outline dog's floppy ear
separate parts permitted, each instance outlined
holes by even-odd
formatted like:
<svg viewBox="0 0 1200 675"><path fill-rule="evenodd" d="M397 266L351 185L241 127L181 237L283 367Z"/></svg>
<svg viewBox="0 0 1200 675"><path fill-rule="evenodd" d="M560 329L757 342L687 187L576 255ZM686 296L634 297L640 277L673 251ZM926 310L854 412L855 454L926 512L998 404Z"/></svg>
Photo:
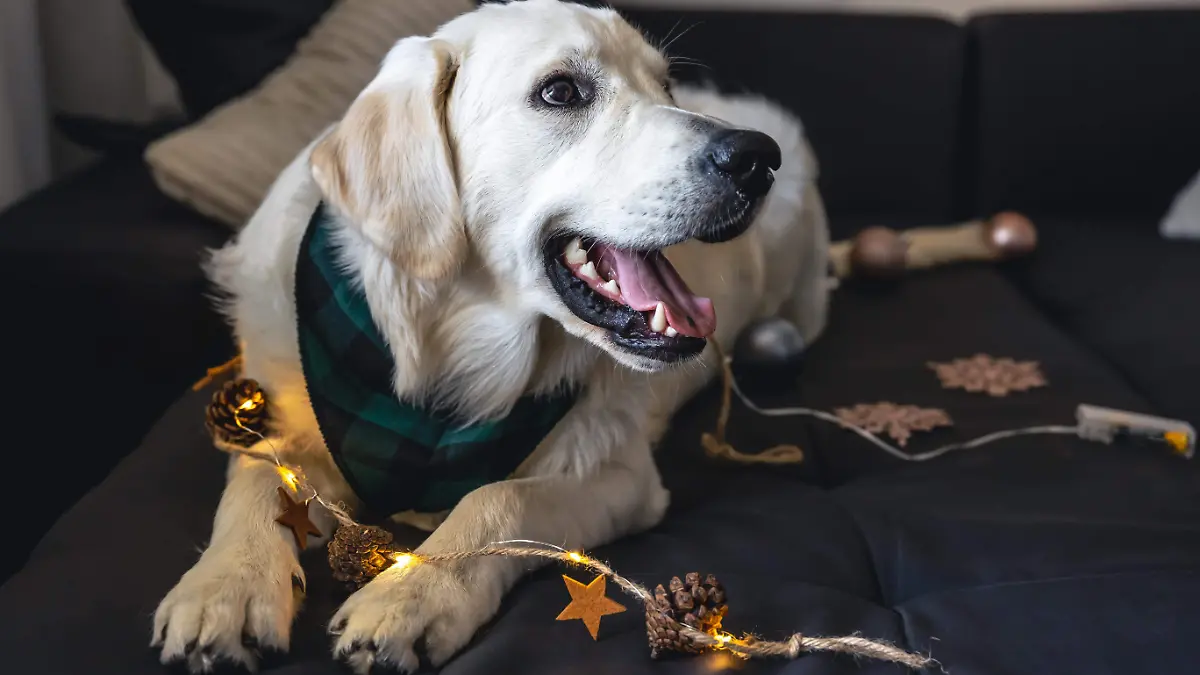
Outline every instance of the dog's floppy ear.
<svg viewBox="0 0 1200 675"><path fill-rule="evenodd" d="M328 202L345 214L370 242L386 253L404 272L423 279L437 279L452 273L465 256L466 240L445 120L446 102L458 63L453 46L442 40L412 36L397 43L386 58L380 72L352 104L343 119L314 146L310 159L313 175Z"/></svg>

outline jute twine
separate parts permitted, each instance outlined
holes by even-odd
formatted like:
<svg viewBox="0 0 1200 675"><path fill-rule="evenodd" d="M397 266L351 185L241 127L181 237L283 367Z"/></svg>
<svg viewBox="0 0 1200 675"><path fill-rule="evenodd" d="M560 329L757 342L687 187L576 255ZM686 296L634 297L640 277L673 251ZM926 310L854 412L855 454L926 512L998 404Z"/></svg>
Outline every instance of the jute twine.
<svg viewBox="0 0 1200 675"><path fill-rule="evenodd" d="M710 457L746 464L761 464L780 465L801 463L804 458L804 452L798 446L789 444L778 445L755 454L741 453L726 440L726 433L732 402L733 375L730 362L717 341L710 340L719 359L722 370L722 401L714 433L703 433L701 439L701 444Z"/></svg>
<svg viewBox="0 0 1200 675"><path fill-rule="evenodd" d="M844 636L812 636L796 633L781 641L767 641L748 636L741 638L707 633L680 623L679 632L698 644L717 650L728 651L744 658L758 658L779 657L794 659L805 653L820 652L838 653L896 663L914 670L920 670L939 665L936 660L924 655L906 651L887 642L865 638L858 635ZM553 545L534 541L517 540L509 542L497 542L475 550L438 554L411 554L419 564L451 562L490 556L515 557L538 557L574 564L611 579L622 591L642 602L648 611L654 611L671 618L653 602L653 594L639 584L619 574L607 564Z"/></svg>
<svg viewBox="0 0 1200 675"><path fill-rule="evenodd" d="M206 375L192 385L192 391L198 391L215 381L216 378L227 372L240 368L243 362L242 354L238 354L223 364L206 369Z"/></svg>

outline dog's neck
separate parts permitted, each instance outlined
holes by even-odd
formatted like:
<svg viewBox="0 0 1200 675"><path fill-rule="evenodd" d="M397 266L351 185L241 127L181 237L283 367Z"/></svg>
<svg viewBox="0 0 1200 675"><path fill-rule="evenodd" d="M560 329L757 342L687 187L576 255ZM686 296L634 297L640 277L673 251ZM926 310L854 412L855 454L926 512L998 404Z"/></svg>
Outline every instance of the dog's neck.
<svg viewBox="0 0 1200 675"><path fill-rule="evenodd" d="M395 362L394 382L396 394L455 411L465 421L472 422L503 416L523 395L549 392L562 385L582 382L601 356L597 348L569 335L554 322L528 309L507 303L487 275L468 266L455 279L433 282L416 279L397 268L383 252L368 243L351 227L338 227L335 234L346 269L359 281L378 329L386 341Z"/></svg>

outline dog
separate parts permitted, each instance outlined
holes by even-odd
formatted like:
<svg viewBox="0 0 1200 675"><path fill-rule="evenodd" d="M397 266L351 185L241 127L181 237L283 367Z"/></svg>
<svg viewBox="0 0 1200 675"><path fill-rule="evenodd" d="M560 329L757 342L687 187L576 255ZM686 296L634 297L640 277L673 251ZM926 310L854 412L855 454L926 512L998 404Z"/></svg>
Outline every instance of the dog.
<svg viewBox="0 0 1200 675"><path fill-rule="evenodd" d="M360 363L363 381L384 381L390 403L446 415L469 426L507 419L528 400L558 401L532 409L557 413L511 474L471 489L442 510L398 509L432 530L417 554L466 550L512 538L545 540L585 549L654 527L670 503L651 454L677 408L711 380L719 365L711 340L730 345L747 322L772 315L788 318L811 344L826 325L828 228L816 183L816 164L798 120L768 101L752 96L726 96L709 87L671 85L668 58L613 11L553 0L529 0L479 8L444 24L433 36L400 39L341 120L322 133L283 171L244 230L207 264L242 351L243 372L270 393L273 423L268 443L327 499L357 506L364 501L334 449L314 379L306 321L324 311L304 299L317 267L341 280L325 288L326 299L353 295L368 312L376 344L345 350L349 360L376 349L374 365ZM154 616L152 641L164 663L183 662L195 673L226 661L254 669L259 649L286 650L306 581L292 533L278 525L280 475L270 462L234 455L207 548L161 602ZM375 665L408 672L418 668L417 643L435 666L447 662L497 610L503 595L528 568L528 561L491 558L384 571L348 598L330 622L334 655L362 673ZM337 524L315 502L312 517L327 536ZM414 487L382 495L400 504L426 488ZM325 248L307 256L317 231Z"/></svg>

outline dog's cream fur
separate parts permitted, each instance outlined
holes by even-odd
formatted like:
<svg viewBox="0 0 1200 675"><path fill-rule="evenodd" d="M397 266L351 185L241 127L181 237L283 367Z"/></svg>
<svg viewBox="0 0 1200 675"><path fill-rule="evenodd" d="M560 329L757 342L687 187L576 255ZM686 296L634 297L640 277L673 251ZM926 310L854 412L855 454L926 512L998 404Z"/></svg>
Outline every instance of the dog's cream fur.
<svg viewBox="0 0 1200 675"><path fill-rule="evenodd" d="M590 548L659 523L669 502L650 452L675 409L710 379L715 359L711 345L701 359L659 372L657 363L613 348L601 330L571 315L547 282L541 248L552 222L611 243L648 248L677 240L693 202L680 169L701 143L689 122L700 117L767 132L781 145L784 160L774 187L749 232L730 242L710 245L688 240L666 252L695 293L713 298L719 319L717 339L726 345L752 319L780 314L794 321L811 342L825 322L827 229L815 181L815 166L797 121L764 100L679 87L673 101L663 88L667 60L612 12L545 0L478 9L445 25L434 37L402 39L343 120L311 145L285 170L237 241L214 255L210 275L228 295L227 309L243 351L244 372L269 390L280 431L272 444L330 499L356 503L324 447L306 395L299 360L293 292L295 261L305 227L320 198L337 208L345 264L360 284L394 356L397 394L449 404L473 420L502 415L519 397L569 381L586 383L585 394L512 479L473 491L437 526L418 552L464 550L502 539L527 538ZM286 650L304 579L292 535L277 525L279 476L269 463L237 457L231 463L209 546L163 601L155 614L153 640L165 662L185 659L192 670L206 670L221 658L254 667L256 655L244 635L261 647ZM385 572L350 597L331 621L335 654L363 672L374 662L410 671L419 663L413 647L421 638L433 663L446 662L490 616L528 564L502 558ZM607 82L606 99L583 120L532 110L528 91L565 59L585 60ZM326 534L335 524L316 506L313 513Z"/></svg>

